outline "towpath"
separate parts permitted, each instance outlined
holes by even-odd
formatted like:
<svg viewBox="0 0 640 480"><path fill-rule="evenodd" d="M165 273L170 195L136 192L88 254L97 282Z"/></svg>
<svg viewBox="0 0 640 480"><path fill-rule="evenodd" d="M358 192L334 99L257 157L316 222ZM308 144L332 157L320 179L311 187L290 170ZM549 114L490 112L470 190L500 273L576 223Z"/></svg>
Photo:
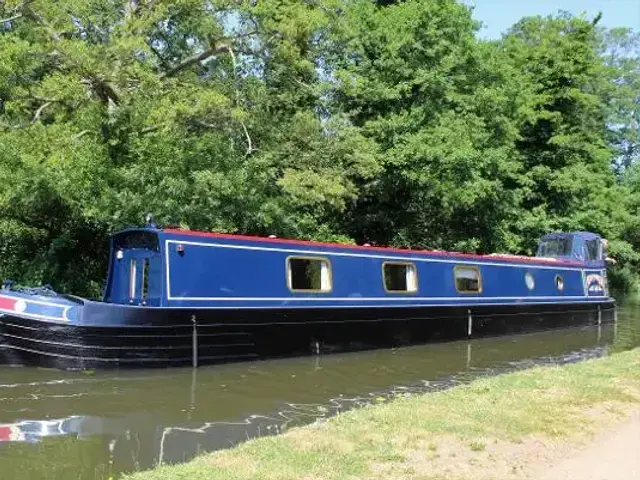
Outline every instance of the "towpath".
<svg viewBox="0 0 640 480"><path fill-rule="evenodd" d="M568 457L557 462L553 466L541 468L534 477L538 480L640 480L640 414L635 414L627 421L598 435L594 440Z"/></svg>

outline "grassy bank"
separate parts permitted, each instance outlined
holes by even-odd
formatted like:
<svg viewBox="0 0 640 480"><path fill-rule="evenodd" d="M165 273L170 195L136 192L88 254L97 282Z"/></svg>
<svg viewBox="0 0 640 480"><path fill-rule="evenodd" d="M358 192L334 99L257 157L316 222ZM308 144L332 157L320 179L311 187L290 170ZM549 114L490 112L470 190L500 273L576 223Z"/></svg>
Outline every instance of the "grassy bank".
<svg viewBox="0 0 640 480"><path fill-rule="evenodd" d="M568 438L574 440L595 432L604 425L640 407L640 349L604 358L560 367L542 367L480 380L442 392L407 397L349 412L320 423L292 430L280 436L263 438L247 442L233 449L204 455L184 465L168 466L130 476L127 480L210 479L302 479L409 478L432 479L449 478L517 478L524 463L536 455L543 457Z"/></svg>

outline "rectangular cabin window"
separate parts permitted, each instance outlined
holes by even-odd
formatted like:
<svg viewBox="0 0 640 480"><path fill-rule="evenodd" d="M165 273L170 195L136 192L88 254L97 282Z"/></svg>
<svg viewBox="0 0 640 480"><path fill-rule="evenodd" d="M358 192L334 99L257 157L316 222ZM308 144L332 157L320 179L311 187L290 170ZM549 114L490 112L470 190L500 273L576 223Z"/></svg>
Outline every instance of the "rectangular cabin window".
<svg viewBox="0 0 640 480"><path fill-rule="evenodd" d="M142 272L142 300L144 304L147 299L149 291L149 259L146 257L143 261Z"/></svg>
<svg viewBox="0 0 640 480"><path fill-rule="evenodd" d="M561 237L540 241L537 254L538 257L547 257L554 258L566 256L571 256L573 245L573 239L569 236L565 237Z"/></svg>
<svg viewBox="0 0 640 480"><path fill-rule="evenodd" d="M601 259L600 246L600 240L596 239L590 240L585 242L586 246L586 250L587 254L585 259L589 261L595 261Z"/></svg>
<svg viewBox="0 0 640 480"><path fill-rule="evenodd" d="M416 293L418 288L417 279L417 271L415 265L410 263L383 262L383 271L384 287L387 292L402 293Z"/></svg>
<svg viewBox="0 0 640 480"><path fill-rule="evenodd" d="M293 291L310 292L331 292L332 286L331 269L329 260L323 258L307 257L289 257L287 260L287 279L289 289Z"/></svg>
<svg viewBox="0 0 640 480"><path fill-rule="evenodd" d="M129 298L131 299L135 298L136 292L136 284L137 264L135 259L130 259L130 274L129 278L130 282L129 287Z"/></svg>
<svg viewBox="0 0 640 480"><path fill-rule="evenodd" d="M155 232L143 231L127 231L114 235L113 240L113 247L114 251L135 248L142 248L159 252L159 241L158 236Z"/></svg>
<svg viewBox="0 0 640 480"><path fill-rule="evenodd" d="M482 291L482 287L480 270L476 267L456 266L454 270L455 285L458 292L463 293L479 293Z"/></svg>

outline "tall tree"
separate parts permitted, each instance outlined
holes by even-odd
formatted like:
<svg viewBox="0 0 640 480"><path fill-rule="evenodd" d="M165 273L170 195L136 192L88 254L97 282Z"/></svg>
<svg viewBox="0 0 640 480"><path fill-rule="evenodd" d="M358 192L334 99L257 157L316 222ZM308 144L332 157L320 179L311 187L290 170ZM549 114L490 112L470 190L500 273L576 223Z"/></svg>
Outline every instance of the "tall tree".
<svg viewBox="0 0 640 480"><path fill-rule="evenodd" d="M195 0L168 2L121 0L68 0L61 2L27 0L0 5L0 91L0 178L7 187L0 192L0 245L12 253L0 260L0 277L12 276L24 281L47 282L81 293L98 293L100 262L89 268L86 260L107 257L85 238L103 238L106 231L140 222L149 211L162 223L178 223L195 228L333 238L336 234L331 225L377 169L376 146L337 116L327 123L321 113L322 87L316 65L320 57L319 42L330 19L337 14L331 3L314 5L291 1L239 2Z"/></svg>
<svg viewBox="0 0 640 480"><path fill-rule="evenodd" d="M606 100L610 88L608 68L599 53L599 31L594 22L564 14L551 17L534 17L523 19L512 28L501 43L508 61L521 73L516 122L519 132L517 146L525 171L520 183L523 201L522 214L516 228L528 236L551 230L587 229L615 237L620 233L620 226L626 222L626 212L621 206L624 202L624 191L617 185L612 167L613 149L608 140L610 118Z"/></svg>
<svg viewBox="0 0 640 480"><path fill-rule="evenodd" d="M338 109L348 110L353 123L381 147L384 157L384 171L378 183L360 198L352 210L346 227L355 237L387 243L487 251L493 248L507 248L511 242L503 225L506 219L514 215L517 204L516 192L510 187L519 168L513 153L514 130L510 120L510 103L516 93L515 86L507 81L512 73L499 67L494 54L478 43L474 36L477 27L467 7L454 1L427 2L411 0L379 9L369 1L349 2L345 23L335 36L334 53L330 61L337 84L334 96Z"/></svg>
<svg viewBox="0 0 640 480"><path fill-rule="evenodd" d="M615 28L610 30L600 29L601 42L600 52L608 68L609 80L609 89L606 95L605 100L610 110L608 118L609 136L608 140L614 149L614 164L618 173L622 175L624 171L636 163L640 158L640 32L635 32L627 28Z"/></svg>
<svg viewBox="0 0 640 480"><path fill-rule="evenodd" d="M454 0L411 0L392 2L369 0L260 0L177 0L169 3L150 0L5 0L0 11L0 277L53 285L80 294L98 295L105 265L106 232L141 222L148 211L162 224L178 224L198 229L480 251L530 251L538 234L555 229L588 229L604 233L631 263L640 244L636 237L640 189L636 174L638 150L638 36L627 30L604 30L589 20L568 15L523 19L500 41L477 40L477 26L468 7Z"/></svg>

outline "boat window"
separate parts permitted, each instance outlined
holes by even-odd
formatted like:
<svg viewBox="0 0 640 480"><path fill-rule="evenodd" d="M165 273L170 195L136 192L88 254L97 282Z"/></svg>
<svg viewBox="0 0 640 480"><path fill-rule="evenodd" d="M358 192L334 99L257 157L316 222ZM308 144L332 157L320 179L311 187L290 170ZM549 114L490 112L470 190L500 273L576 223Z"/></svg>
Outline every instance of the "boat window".
<svg viewBox="0 0 640 480"><path fill-rule="evenodd" d="M159 251L159 244L158 235L154 232L144 231L135 231L123 232L115 235L113 241L113 246L114 250L137 248L142 248Z"/></svg>
<svg viewBox="0 0 640 480"><path fill-rule="evenodd" d="M600 239L595 239L593 240L585 241L587 253L586 258L587 261L593 261L601 259L600 248Z"/></svg>
<svg viewBox="0 0 640 480"><path fill-rule="evenodd" d="M397 292L414 293L418 290L417 283L417 271L415 265L410 263L383 262L383 277L385 290L389 292Z"/></svg>
<svg viewBox="0 0 640 480"><path fill-rule="evenodd" d="M480 270L476 267L456 266L454 269L455 285L458 292L463 293L480 293L482 289Z"/></svg>
<svg viewBox="0 0 640 480"><path fill-rule="evenodd" d="M130 281L129 288L129 298L131 299L135 298L136 290L136 283L137 265L135 259L130 259L130 272L129 281Z"/></svg>
<svg viewBox="0 0 640 480"><path fill-rule="evenodd" d="M530 271L525 274L525 283L527 287L529 290L533 290L535 287L535 280L533 275Z"/></svg>
<svg viewBox="0 0 640 480"><path fill-rule="evenodd" d="M323 258L309 257L289 257L287 260L287 277L289 289L293 291L304 291L327 292L331 291L332 285L331 270L329 260Z"/></svg>
<svg viewBox="0 0 640 480"><path fill-rule="evenodd" d="M564 281L562 277L563 276L557 275L555 277L556 288L557 286L558 291L563 291L564 287Z"/></svg>
<svg viewBox="0 0 640 480"><path fill-rule="evenodd" d="M540 241L538 249L537 256L542 257L555 257L570 256L572 252L572 243L573 239L570 235L565 237L559 237Z"/></svg>
<svg viewBox="0 0 640 480"><path fill-rule="evenodd" d="M149 286L149 259L145 258L143 261L142 272L142 293L141 297L144 304L148 296Z"/></svg>

